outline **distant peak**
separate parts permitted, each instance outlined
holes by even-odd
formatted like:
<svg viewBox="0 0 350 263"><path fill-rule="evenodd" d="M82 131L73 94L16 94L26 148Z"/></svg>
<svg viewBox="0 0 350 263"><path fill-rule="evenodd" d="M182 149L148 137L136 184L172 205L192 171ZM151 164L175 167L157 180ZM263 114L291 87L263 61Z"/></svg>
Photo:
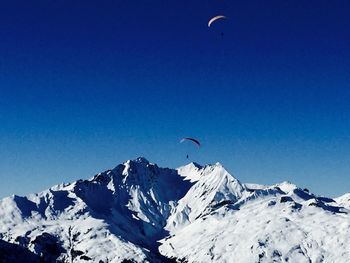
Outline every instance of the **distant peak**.
<svg viewBox="0 0 350 263"><path fill-rule="evenodd" d="M284 182L273 185L275 187L279 187L283 192L287 193L291 192L295 189L297 189L297 186L294 184L288 181L282 181Z"/></svg>
<svg viewBox="0 0 350 263"><path fill-rule="evenodd" d="M190 162L190 163L182 167L193 167L199 169L203 168L204 167L199 164L195 162Z"/></svg>
<svg viewBox="0 0 350 263"><path fill-rule="evenodd" d="M134 163L142 164L146 165L149 164L149 161L144 157L139 157L133 160L128 160L123 164L127 164Z"/></svg>
<svg viewBox="0 0 350 263"><path fill-rule="evenodd" d="M193 162L190 163L184 166L177 168L177 172L183 177L185 177L185 179L190 181L191 182L195 182L199 180L201 176L201 171L203 167L197 163Z"/></svg>
<svg viewBox="0 0 350 263"><path fill-rule="evenodd" d="M149 164L149 162L146 158L142 157L138 157L138 158L134 160L134 162L139 163L145 164Z"/></svg>
<svg viewBox="0 0 350 263"><path fill-rule="evenodd" d="M219 167L223 167L223 166L220 162L216 162L214 166Z"/></svg>
<svg viewBox="0 0 350 263"><path fill-rule="evenodd" d="M215 164L209 164L205 165L204 169L208 169L214 171L212 170L220 171L224 172L229 174L229 173L225 168L220 162L216 162Z"/></svg>

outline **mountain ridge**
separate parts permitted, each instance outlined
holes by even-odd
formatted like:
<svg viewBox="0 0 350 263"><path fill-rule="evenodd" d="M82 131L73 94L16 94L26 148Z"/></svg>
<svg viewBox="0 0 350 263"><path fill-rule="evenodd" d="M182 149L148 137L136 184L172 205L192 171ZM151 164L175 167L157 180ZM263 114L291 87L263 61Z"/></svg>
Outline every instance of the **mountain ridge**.
<svg viewBox="0 0 350 263"><path fill-rule="evenodd" d="M174 169L160 167L143 157L121 163L114 168L98 174L87 180L78 180L72 183L56 185L39 193L22 197L15 195L0 200L0 240L18 246L38 257L43 262L233 262L308 262L347 262L350 257L350 236L349 199L347 195L334 199L317 196L288 182L267 186L242 183L228 172L220 163L203 166L193 163ZM337 246L332 245L330 241L335 242Z"/></svg>

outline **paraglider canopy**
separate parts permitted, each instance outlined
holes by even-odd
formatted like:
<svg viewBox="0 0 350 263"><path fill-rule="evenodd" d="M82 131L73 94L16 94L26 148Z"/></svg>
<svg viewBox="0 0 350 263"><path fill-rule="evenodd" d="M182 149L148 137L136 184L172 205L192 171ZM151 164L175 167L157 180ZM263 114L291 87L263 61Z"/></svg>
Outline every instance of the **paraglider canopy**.
<svg viewBox="0 0 350 263"><path fill-rule="evenodd" d="M212 27L210 26L216 21L220 19L226 19L227 17L223 15L219 15L212 17L208 22L208 27Z"/></svg>
<svg viewBox="0 0 350 263"><path fill-rule="evenodd" d="M187 137L183 138L180 140L180 144L181 143L185 141L190 141L196 145L197 147L201 147L199 146L201 145L199 141L193 138Z"/></svg>

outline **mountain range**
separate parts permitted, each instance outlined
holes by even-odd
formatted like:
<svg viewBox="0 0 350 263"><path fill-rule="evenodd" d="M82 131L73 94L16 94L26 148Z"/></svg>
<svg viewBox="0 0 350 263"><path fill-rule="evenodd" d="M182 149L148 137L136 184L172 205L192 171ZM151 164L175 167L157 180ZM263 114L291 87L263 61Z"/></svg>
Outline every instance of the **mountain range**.
<svg viewBox="0 0 350 263"><path fill-rule="evenodd" d="M334 199L316 195L289 182L284 182L270 186L254 184L242 183L225 169L220 163L202 166L194 162L176 169L162 168L142 157L124 162L112 169L98 174L87 180L81 180L71 183L57 185L39 193L26 196L14 195L0 200L0 262L96 262L100 263L115 262L241 262L245 263L256 262L326 262L350 262L350 193Z"/></svg>

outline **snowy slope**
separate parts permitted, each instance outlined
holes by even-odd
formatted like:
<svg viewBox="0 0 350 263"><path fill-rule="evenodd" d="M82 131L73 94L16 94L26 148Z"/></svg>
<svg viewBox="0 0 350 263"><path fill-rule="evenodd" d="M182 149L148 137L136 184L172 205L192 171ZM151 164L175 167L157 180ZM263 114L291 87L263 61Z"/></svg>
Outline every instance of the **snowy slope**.
<svg viewBox="0 0 350 263"><path fill-rule="evenodd" d="M350 193L346 193L348 194L345 194L337 198L335 198L336 203L339 205L350 209Z"/></svg>
<svg viewBox="0 0 350 263"><path fill-rule="evenodd" d="M80 180L71 184L55 186L48 190L25 197L14 196L3 199L0 203L0 236L3 240L21 245L40 255L44 255L47 261L61 260L65 262L78 262L90 259L94 262L121 262L126 259L132 259L138 262L164 262L163 257L157 254L157 241L168 234L163 228L168 217L179 199L184 196L191 186L189 182L184 180L175 170L160 168L154 164L150 164L145 158L139 158L133 161L128 161L111 170L99 174L88 180Z"/></svg>
<svg viewBox="0 0 350 263"><path fill-rule="evenodd" d="M34 262L40 257L41 262L338 262L350 262L350 239L349 194L333 200L325 197L319 197L288 182L267 186L242 183L234 177L220 164L201 166L194 163L175 169L161 168L143 158L139 158L119 165L113 169L99 174L88 180L82 180L69 184L58 185L42 192L24 197L13 196L0 200L0 251L8 251L7 255L0 253L0 262L5 262L13 254L21 253Z"/></svg>
<svg viewBox="0 0 350 263"><path fill-rule="evenodd" d="M166 256L187 262L320 262L350 262L350 219L348 210L338 205L331 199L323 197L317 197L287 182L264 188L259 185L254 189L252 183L245 191L237 201L233 203L229 202L208 214L199 217L194 221L182 228L173 235L164 239L159 249Z"/></svg>
<svg viewBox="0 0 350 263"><path fill-rule="evenodd" d="M240 182L232 176L223 168L221 164L217 163L218 164L206 166L197 170L189 169L179 168L178 170L180 174L186 178L196 182L186 194L179 202L173 214L169 217L166 229L172 234L179 229L195 221L199 217L209 213L221 206L228 203L234 203L240 198L244 190L244 189ZM191 174L184 174L185 169Z"/></svg>

